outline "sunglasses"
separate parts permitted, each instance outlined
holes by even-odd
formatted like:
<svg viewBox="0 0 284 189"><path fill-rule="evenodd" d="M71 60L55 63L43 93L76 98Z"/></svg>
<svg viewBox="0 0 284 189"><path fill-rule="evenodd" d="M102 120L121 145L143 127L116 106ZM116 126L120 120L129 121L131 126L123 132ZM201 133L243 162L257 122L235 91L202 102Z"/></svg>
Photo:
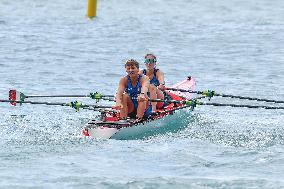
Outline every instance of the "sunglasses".
<svg viewBox="0 0 284 189"><path fill-rule="evenodd" d="M157 60L155 59L145 59L145 64L152 64L157 62Z"/></svg>

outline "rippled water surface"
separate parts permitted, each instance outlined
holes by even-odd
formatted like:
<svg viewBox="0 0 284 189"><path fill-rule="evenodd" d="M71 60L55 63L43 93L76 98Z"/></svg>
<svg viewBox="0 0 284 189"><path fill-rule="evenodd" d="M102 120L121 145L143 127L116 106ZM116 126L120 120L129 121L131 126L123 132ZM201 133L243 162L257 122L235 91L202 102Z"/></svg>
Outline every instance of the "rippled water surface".
<svg viewBox="0 0 284 189"><path fill-rule="evenodd" d="M284 100L284 1L252 0L211 1L207 0L154 0L150 1L126 0L122 1L102 0L98 2L98 17L92 21L85 17L87 1L75 0L71 1L53 0L42 1L19 0L13 1L1 0L0 8L0 99L7 99L9 89L16 89L27 94L87 94L94 91L98 91L104 94L114 94L120 77L124 75L124 61L132 57L143 63L144 53L153 52L158 56L158 66L165 72L167 85L173 84L190 75L196 77L198 90L210 89L223 93L279 100ZM176 133L169 133L140 140L96 140L82 137L81 131L88 120L98 114L85 110L75 111L67 107L59 107L39 105L26 105L14 107L1 102L0 107L0 188L284 188L284 133L283 128L284 110L249 109L245 108L199 106L192 112L193 119L186 128ZM264 105L264 103L214 97L210 102ZM57 99L56 102L68 102L77 99ZM284 106L280 104L267 103L271 106ZM91 100L83 99L84 103L92 103ZM44 102L50 99L37 99Z"/></svg>

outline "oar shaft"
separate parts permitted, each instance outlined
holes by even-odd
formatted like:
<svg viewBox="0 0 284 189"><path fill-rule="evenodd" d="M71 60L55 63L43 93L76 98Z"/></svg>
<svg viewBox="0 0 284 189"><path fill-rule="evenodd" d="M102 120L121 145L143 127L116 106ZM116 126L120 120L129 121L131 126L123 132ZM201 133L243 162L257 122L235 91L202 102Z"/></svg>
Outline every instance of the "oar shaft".
<svg viewBox="0 0 284 189"><path fill-rule="evenodd" d="M240 96L233 95L223 94L215 94L215 96L219 96L223 97L234 98L248 100L262 101L265 102L280 103L284 103L284 101L276 100L267 99L259 98L252 97Z"/></svg>
<svg viewBox="0 0 284 189"><path fill-rule="evenodd" d="M25 98L43 98L56 97L60 97L58 98L63 97L68 97L66 98L71 97L71 98L74 97L90 97L90 95L31 95L29 96L25 96Z"/></svg>
<svg viewBox="0 0 284 189"><path fill-rule="evenodd" d="M216 96L231 98L234 98L246 100L252 100L265 102L280 103L284 103L284 101L283 100L279 100L267 99L251 97L243 96L234 95L226 94L217 93L213 91L198 91L188 90L173 88L166 88L166 90L178 91L182 92L193 93L205 95L209 95L208 94L213 95L209 97ZM210 92L212 93L209 93Z"/></svg>
<svg viewBox="0 0 284 189"><path fill-rule="evenodd" d="M218 106L222 106L237 107L253 108L257 108L272 109L284 109L284 107L273 107L269 106L255 105L250 105L234 104L224 104L218 103L202 102L198 102L198 105L203 105Z"/></svg>
<svg viewBox="0 0 284 189"><path fill-rule="evenodd" d="M83 97L91 97L91 95L25 95L25 98L50 98L54 97L58 98L56 97L60 98L63 97L70 98L75 97L73 98L78 97L78 98ZM114 95L102 95L99 97L104 98L114 98Z"/></svg>
<svg viewBox="0 0 284 189"><path fill-rule="evenodd" d="M32 95L30 96L25 96L25 98L54 98L52 97L57 98L80 98L91 97L91 95ZM94 98L92 99L101 100L114 101L113 95L105 95L101 96L97 98Z"/></svg>
<svg viewBox="0 0 284 189"><path fill-rule="evenodd" d="M0 102L16 103L23 104L31 104L48 105L65 106L69 106L69 107L71 106L70 103L65 103L49 102L44 102L28 101L22 101L6 100L0 99ZM107 109L108 108L112 108L112 106L96 105L84 105L80 104L80 108L99 108L103 109L103 108Z"/></svg>
<svg viewBox="0 0 284 189"><path fill-rule="evenodd" d="M186 90L184 89L170 88L166 88L166 90L177 91L191 93L201 94L204 92L200 91Z"/></svg>
<svg viewBox="0 0 284 189"><path fill-rule="evenodd" d="M148 99L148 101L153 102L162 102L166 103L164 102L173 103L177 103L181 104L185 102L185 101L174 100L170 100L164 99L165 100L161 99Z"/></svg>
<svg viewBox="0 0 284 189"><path fill-rule="evenodd" d="M195 100L205 98L207 97L201 96L197 97L196 97L190 100L186 99L182 100L176 100L162 99L148 99L148 101L153 102L162 102L166 103L164 102L170 103L185 104L186 104L186 102Z"/></svg>
<svg viewBox="0 0 284 189"><path fill-rule="evenodd" d="M41 102L27 101L21 101L7 100L0 100L0 102L6 102L13 103L13 102L21 104L36 104L51 105L57 105L64 106L68 106L68 104L64 103L60 103L46 102Z"/></svg>

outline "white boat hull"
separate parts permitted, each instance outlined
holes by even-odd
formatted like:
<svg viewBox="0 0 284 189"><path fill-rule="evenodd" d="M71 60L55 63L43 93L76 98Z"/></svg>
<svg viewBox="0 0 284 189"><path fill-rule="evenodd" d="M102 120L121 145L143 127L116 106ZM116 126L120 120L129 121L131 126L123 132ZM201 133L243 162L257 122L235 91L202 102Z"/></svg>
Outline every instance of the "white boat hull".
<svg viewBox="0 0 284 189"><path fill-rule="evenodd" d="M115 128L110 128L102 126L98 126L100 127L92 128L88 129L89 136L94 137L92 138L105 139L110 139L113 135L119 131L119 129Z"/></svg>

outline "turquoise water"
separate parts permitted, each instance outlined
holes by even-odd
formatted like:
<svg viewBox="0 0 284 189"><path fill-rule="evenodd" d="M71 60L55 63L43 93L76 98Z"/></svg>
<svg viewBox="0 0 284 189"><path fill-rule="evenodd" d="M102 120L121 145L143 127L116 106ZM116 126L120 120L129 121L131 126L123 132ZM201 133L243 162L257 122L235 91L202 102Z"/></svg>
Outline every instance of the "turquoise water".
<svg viewBox="0 0 284 189"><path fill-rule="evenodd" d="M142 62L144 53L153 52L158 56L158 66L165 72L167 85L173 84L191 75L197 79L197 90L212 89L221 93L284 100L284 45L284 2L279 0L271 1L262 0L254 1L231 0L233 1L185 0L169 1L163 0L147 1L127 0L123 1L103 0L98 3L98 17L94 20L88 20L85 16L87 2L78 0L70 1L38 1L19 0L13 1L1 0L0 8L0 99L6 99L10 88L16 89L27 94L85 94L96 91L106 94L114 94L120 77L125 74L123 64L128 58L134 58ZM176 133L169 133L139 140L95 140L82 137L81 131L87 121L98 114L85 110L75 111L69 108L38 105L24 105L20 107L12 107L1 102L0 107L0 188L240 188L284 188L284 153L283 110L273 110L199 106L192 113L193 119L186 128ZM264 103L226 99L215 97L212 102L262 105ZM56 102L68 102L76 99L57 99ZM92 103L91 99L82 99L86 103ZM46 102L50 99L39 99Z"/></svg>

